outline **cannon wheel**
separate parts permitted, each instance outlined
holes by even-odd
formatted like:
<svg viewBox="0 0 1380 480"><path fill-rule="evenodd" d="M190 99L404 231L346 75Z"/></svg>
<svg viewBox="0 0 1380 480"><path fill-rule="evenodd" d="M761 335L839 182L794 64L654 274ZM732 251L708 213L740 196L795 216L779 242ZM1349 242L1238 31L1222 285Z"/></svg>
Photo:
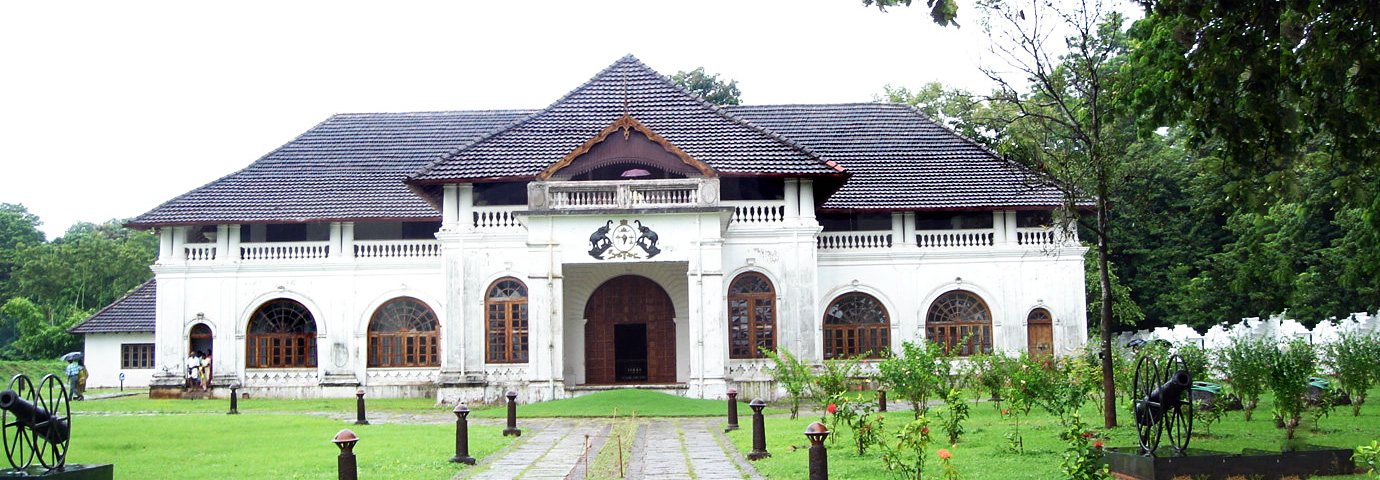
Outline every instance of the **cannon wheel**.
<svg viewBox="0 0 1380 480"><path fill-rule="evenodd" d="M11 465L16 469L22 470L28 468L32 463L35 455L34 446L36 438L29 429L21 425L14 415L7 411L0 411L0 419L3 423L2 437L7 457ZM20 374L13 377L7 389L14 391L21 398L33 398L35 390L33 384L27 376Z"/></svg>
<svg viewBox="0 0 1380 480"><path fill-rule="evenodd" d="M1191 436L1194 410L1191 398L1191 392L1184 392L1189 398L1185 400L1178 400L1175 404L1167 406L1164 422L1164 429L1167 433L1169 441L1174 447L1177 454L1182 456L1187 449ZM1163 372L1166 379L1180 370L1190 373L1189 384L1192 385L1192 377L1184 360L1178 355L1173 355L1166 361Z"/></svg>
<svg viewBox="0 0 1380 480"><path fill-rule="evenodd" d="M1144 455L1152 455L1158 447L1162 431L1159 424L1159 419L1148 413L1155 409L1143 405L1149 403L1148 399L1157 386L1164 382L1162 370L1156 368L1155 360L1148 356L1141 356L1137 362L1132 389L1135 408L1133 412L1133 417L1140 446ZM1143 419L1141 411L1146 412Z"/></svg>

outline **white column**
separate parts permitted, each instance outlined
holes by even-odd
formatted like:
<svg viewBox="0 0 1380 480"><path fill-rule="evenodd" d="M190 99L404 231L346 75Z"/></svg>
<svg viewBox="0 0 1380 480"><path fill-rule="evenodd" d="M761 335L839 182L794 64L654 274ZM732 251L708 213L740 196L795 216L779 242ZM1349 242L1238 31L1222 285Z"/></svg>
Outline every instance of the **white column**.
<svg viewBox="0 0 1380 480"><path fill-rule="evenodd" d="M906 212L902 214L902 238L896 244L908 247L914 247L917 245L916 240L916 214L913 212Z"/></svg>
<svg viewBox="0 0 1380 480"><path fill-rule="evenodd" d="M471 231L474 229L473 210L474 203L473 184L467 184L458 185L457 218L457 224L461 231Z"/></svg>
<svg viewBox="0 0 1380 480"><path fill-rule="evenodd" d="M174 227L163 227L158 230L160 239L158 263L161 264L169 262L173 260L173 237Z"/></svg>
<svg viewBox="0 0 1380 480"><path fill-rule="evenodd" d="M346 260L355 258L354 237L353 231L354 227L354 222L340 222L339 226L340 248L340 256Z"/></svg>
<svg viewBox="0 0 1380 480"><path fill-rule="evenodd" d="M229 239L228 225L220 224L216 226L215 251L215 261L220 262L228 261Z"/></svg>
<svg viewBox="0 0 1380 480"><path fill-rule="evenodd" d="M238 224L226 225L225 231L221 236L226 237L226 250L221 256L228 262L238 262L241 258L241 253L240 240L242 227Z"/></svg>
<svg viewBox="0 0 1380 480"><path fill-rule="evenodd" d="M799 205L801 217L810 223L815 222L814 194L813 191L813 181L809 179L800 179L800 198Z"/></svg>
<svg viewBox="0 0 1380 480"><path fill-rule="evenodd" d="M189 226L182 226L171 227L172 247L173 260L177 262L184 262L186 259L185 242Z"/></svg>
<svg viewBox="0 0 1380 480"><path fill-rule="evenodd" d="M892 229L891 233L892 239L892 248L903 248L905 244L905 223L904 214L893 212L892 214Z"/></svg>
<svg viewBox="0 0 1380 480"><path fill-rule="evenodd" d="M456 231L459 226L458 195L458 186L455 184L446 184L441 188L443 189L442 212L442 231Z"/></svg>
<svg viewBox="0 0 1380 480"><path fill-rule="evenodd" d="M340 222L331 222L329 226L329 233L328 256L329 258L338 260L342 256L341 226Z"/></svg>
<svg viewBox="0 0 1380 480"><path fill-rule="evenodd" d="M785 222L791 225L795 224L799 221L800 211L799 193L800 181L794 178L789 178L784 180L784 192L785 210L784 214Z"/></svg>

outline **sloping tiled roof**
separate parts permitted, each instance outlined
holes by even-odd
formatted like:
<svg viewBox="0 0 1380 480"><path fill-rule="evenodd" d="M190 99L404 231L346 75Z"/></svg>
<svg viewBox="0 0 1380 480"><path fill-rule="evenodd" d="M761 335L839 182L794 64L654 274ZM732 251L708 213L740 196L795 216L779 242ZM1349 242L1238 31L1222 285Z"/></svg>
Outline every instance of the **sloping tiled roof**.
<svg viewBox="0 0 1380 480"><path fill-rule="evenodd" d="M70 334L151 332L155 332L156 284L156 280L151 279L123 297L115 301L90 317L67 330Z"/></svg>
<svg viewBox="0 0 1380 480"><path fill-rule="evenodd" d="M729 112L804 145L824 159L839 163L852 175L820 208L827 209L948 209L1044 207L1061 205L1061 193L1052 187L1031 185L1028 177L1020 167L940 125L907 105L881 103L856 103L852 104L754 106L727 106Z"/></svg>
<svg viewBox="0 0 1380 480"><path fill-rule="evenodd" d="M517 123L467 145L460 145L410 178L411 182L424 183L504 177L532 177L563 158L612 124L626 113L687 154L722 174L769 175L841 175L841 170L821 160L807 149L789 140L742 121L681 88L629 54L545 109Z"/></svg>
<svg viewBox="0 0 1380 480"><path fill-rule="evenodd" d="M243 169L173 199L129 222L132 227L198 223L238 223L383 219L436 219L441 214L403 185L403 179L454 146L463 144L532 114L532 110L337 114Z"/></svg>

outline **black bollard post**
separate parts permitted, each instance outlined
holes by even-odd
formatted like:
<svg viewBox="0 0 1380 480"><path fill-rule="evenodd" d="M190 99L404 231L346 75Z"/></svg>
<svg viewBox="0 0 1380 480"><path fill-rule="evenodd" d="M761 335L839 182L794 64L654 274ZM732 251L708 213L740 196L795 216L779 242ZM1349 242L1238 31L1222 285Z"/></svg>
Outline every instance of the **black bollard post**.
<svg viewBox="0 0 1380 480"><path fill-rule="evenodd" d="M737 430L739 429L738 416L736 398L738 393L736 389L728 389L726 393L728 398L727 403L727 414L728 424L724 431L727 432Z"/></svg>
<svg viewBox="0 0 1380 480"><path fill-rule="evenodd" d="M231 391L230 400L230 410L226 413L232 415L239 414L237 407L237 390L239 386L237 383L232 383L230 386Z"/></svg>
<svg viewBox="0 0 1380 480"><path fill-rule="evenodd" d="M506 394L508 400L507 409L507 428L503 430L502 435L507 436L521 436L521 430L517 428L516 405L517 392L511 391Z"/></svg>
<svg viewBox="0 0 1380 480"><path fill-rule="evenodd" d="M365 392L362 388L356 391L357 401L357 419L355 422L356 425L368 425L369 423L366 418L366 410L364 396Z"/></svg>
<svg viewBox="0 0 1380 480"><path fill-rule="evenodd" d="M452 412L457 416L456 427L456 435L455 439L456 453L450 462L472 465L476 465L476 460L469 455L467 417L470 412L466 405L462 403L457 406Z"/></svg>
<svg viewBox="0 0 1380 480"><path fill-rule="evenodd" d="M810 442L808 454L809 462L809 480L826 480L829 478L827 462L827 449L823 443L826 438L830 433L826 426L819 422L814 422L807 427L804 434Z"/></svg>
<svg viewBox="0 0 1380 480"><path fill-rule="evenodd" d="M766 449L764 418L762 412L766 404L762 399L758 398L751 401L749 405L753 412L753 444L752 449L747 456L748 460L758 460L772 456Z"/></svg>
<svg viewBox="0 0 1380 480"><path fill-rule="evenodd" d="M356 459L352 450L359 440L356 434L348 429L343 429L333 438L332 442L338 446L341 452L338 457L338 480L358 480L358 476Z"/></svg>
<svg viewBox="0 0 1380 480"><path fill-rule="evenodd" d="M886 391L881 389L876 392L878 393L879 411L882 412L887 412L887 404Z"/></svg>

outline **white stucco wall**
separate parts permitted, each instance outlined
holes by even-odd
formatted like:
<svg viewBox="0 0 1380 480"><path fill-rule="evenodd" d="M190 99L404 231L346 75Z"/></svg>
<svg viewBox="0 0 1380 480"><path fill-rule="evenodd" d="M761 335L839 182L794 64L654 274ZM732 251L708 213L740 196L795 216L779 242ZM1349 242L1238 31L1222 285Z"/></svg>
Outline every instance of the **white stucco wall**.
<svg viewBox="0 0 1380 480"><path fill-rule="evenodd" d="M154 343L154 333L115 333L113 334L85 334L85 365L88 370L87 388L118 388L121 384L119 378L121 373L125 374L124 388L147 388L151 377L156 369L121 369L121 344L145 344Z"/></svg>

